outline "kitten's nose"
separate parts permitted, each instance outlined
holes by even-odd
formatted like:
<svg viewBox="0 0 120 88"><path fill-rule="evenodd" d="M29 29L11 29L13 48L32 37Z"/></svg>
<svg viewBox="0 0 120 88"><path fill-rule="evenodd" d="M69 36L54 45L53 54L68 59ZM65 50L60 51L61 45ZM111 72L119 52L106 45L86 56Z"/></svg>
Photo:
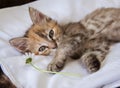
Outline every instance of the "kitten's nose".
<svg viewBox="0 0 120 88"><path fill-rule="evenodd" d="M56 42L53 48L53 49L57 48L57 45Z"/></svg>
<svg viewBox="0 0 120 88"><path fill-rule="evenodd" d="M49 44L49 48L53 49L57 48L57 43L55 42L53 42Z"/></svg>

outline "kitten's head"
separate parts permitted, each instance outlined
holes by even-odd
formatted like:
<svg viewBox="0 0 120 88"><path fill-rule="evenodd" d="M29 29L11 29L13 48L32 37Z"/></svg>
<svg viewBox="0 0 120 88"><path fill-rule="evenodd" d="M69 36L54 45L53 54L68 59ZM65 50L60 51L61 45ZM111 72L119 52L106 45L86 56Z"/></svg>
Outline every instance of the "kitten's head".
<svg viewBox="0 0 120 88"><path fill-rule="evenodd" d="M26 32L25 37L15 38L14 38L10 40L10 44L20 51L21 52L25 53L26 52L31 52L36 54L47 55L50 53L51 49L53 49L57 47L57 44L60 38L61 35L62 37L62 31L60 27L57 23L57 22L52 19L49 17L43 14L37 10L33 8L30 7L29 10L30 16L33 23L33 24L30 29Z"/></svg>

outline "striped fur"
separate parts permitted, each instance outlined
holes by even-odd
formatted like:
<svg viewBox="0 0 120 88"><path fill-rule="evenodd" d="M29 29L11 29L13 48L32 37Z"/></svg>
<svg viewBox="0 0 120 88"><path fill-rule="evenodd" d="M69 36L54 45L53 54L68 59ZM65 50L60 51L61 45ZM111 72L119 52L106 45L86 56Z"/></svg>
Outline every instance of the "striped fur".
<svg viewBox="0 0 120 88"><path fill-rule="evenodd" d="M106 56L109 52L110 46L120 41L120 8L104 8L98 9L89 14L79 22L70 23L65 25L61 25L57 24L57 22L50 18L33 8L30 8L30 15L33 22L33 24L30 29L29 29L25 35L25 37L19 38L17 38L10 40L11 45L12 45L16 48L22 52L32 52L36 54L48 55L51 51L53 49L57 47L57 50L56 50L54 59L52 60L47 69L51 71L59 71L64 67L66 60L70 58L75 59L80 59L82 64L86 67L89 72L95 72L99 70L101 66L102 61L104 60ZM45 46L43 47L40 46Z"/></svg>

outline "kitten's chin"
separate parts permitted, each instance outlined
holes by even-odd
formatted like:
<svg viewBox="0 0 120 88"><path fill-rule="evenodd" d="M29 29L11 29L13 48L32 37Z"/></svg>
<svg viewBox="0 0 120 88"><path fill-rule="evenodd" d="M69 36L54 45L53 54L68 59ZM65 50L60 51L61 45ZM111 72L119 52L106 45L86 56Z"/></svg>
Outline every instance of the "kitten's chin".
<svg viewBox="0 0 120 88"><path fill-rule="evenodd" d="M56 49L51 49L49 56L50 55L51 56L55 56L55 53Z"/></svg>

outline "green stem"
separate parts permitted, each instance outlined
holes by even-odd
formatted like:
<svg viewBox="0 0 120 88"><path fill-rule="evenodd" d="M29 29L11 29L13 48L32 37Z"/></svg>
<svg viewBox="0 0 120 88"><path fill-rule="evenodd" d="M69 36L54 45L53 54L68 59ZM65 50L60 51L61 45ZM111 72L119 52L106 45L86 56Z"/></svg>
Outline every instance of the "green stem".
<svg viewBox="0 0 120 88"><path fill-rule="evenodd" d="M36 66L30 62L31 67L32 66L37 70L44 73L59 74L66 76L67 76L80 77L80 74L77 74L65 72L54 72L41 69Z"/></svg>

